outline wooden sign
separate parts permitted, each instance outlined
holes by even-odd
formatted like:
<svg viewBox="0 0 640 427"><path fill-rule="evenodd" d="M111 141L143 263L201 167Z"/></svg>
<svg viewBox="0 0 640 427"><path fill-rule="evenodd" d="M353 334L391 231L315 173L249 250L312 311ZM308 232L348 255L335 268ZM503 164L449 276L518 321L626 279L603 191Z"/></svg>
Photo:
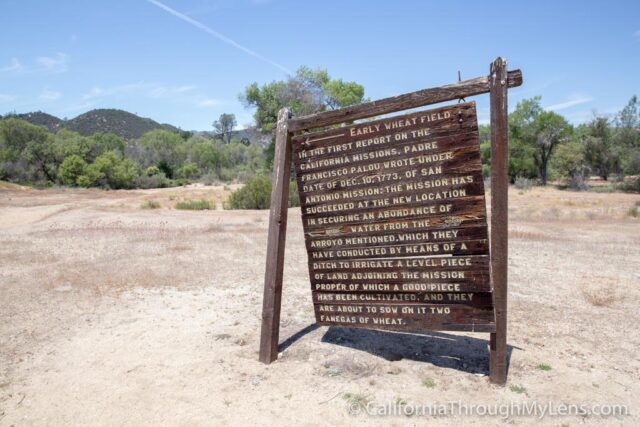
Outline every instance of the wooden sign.
<svg viewBox="0 0 640 427"><path fill-rule="evenodd" d="M484 190L475 103L471 102L292 137L293 156L300 197L316 320L319 324L410 331L430 329L493 332L495 325L490 291L489 252Z"/></svg>
<svg viewBox="0 0 640 427"><path fill-rule="evenodd" d="M507 89L523 84L520 70L507 72L506 61L498 57L491 65L490 75L452 84L302 117L291 117L288 109L282 109L278 116L260 344L260 361L269 363L277 359L291 158L295 164L316 320L319 324L401 331L450 330L490 333L490 380L504 385L507 374L506 331L507 295L508 152L507 135ZM491 126L491 233L488 232L475 103L465 102L434 109L348 125L354 121L490 92Z"/></svg>

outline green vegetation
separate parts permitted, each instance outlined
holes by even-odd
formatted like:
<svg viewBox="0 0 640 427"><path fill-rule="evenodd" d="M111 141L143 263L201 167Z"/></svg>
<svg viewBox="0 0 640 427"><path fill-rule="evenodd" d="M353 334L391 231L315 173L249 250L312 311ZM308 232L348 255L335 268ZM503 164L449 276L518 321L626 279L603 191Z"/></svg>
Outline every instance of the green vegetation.
<svg viewBox="0 0 640 427"><path fill-rule="evenodd" d="M182 210L209 210L215 207L210 201L203 199L199 200L195 200L183 201L176 203L175 208Z"/></svg>
<svg viewBox="0 0 640 427"><path fill-rule="evenodd" d="M434 380L431 378L427 378L422 381L422 385L428 388L435 388L436 384L435 380Z"/></svg>
<svg viewBox="0 0 640 427"><path fill-rule="evenodd" d="M233 194L227 206L232 209L264 209L269 207L271 187L270 179L274 152L273 134L278 110L286 105L298 116L342 107L366 101L361 84L331 78L326 70L301 67L295 74L284 80L261 85L254 83L247 87L241 97L246 106L255 109L256 128L234 132L237 123L234 114L222 114L213 124L216 133L194 134L119 110L94 110L70 120L62 120L42 112L6 116L0 119L0 180L23 184L92 187L115 189L171 187L196 182L209 184L237 182L248 184ZM522 100L509 116L509 175L512 183L524 191L537 183L561 180L562 186L576 190L640 192L640 103L634 95L622 110L613 117L596 116L588 123L573 127L559 114L543 109L540 97ZM480 148L484 175L488 176L491 170L490 127L482 124L479 129ZM588 188L588 177L595 174L607 181L607 185ZM297 188L292 180L289 206L299 206Z"/></svg>
<svg viewBox="0 0 640 427"><path fill-rule="evenodd" d="M552 370L552 368L549 364L543 363L541 363L537 365L536 368L543 371L548 371Z"/></svg>
<svg viewBox="0 0 640 427"><path fill-rule="evenodd" d="M268 176L262 175L257 175L251 179L242 187L232 193L229 198L225 206L226 209L268 209L270 205L272 186L271 180ZM301 206L300 205L296 181L291 181L289 189L289 207Z"/></svg>
<svg viewBox="0 0 640 427"><path fill-rule="evenodd" d="M146 201L141 205L142 210L143 209L156 209L160 208L160 204L156 201L150 200Z"/></svg>
<svg viewBox="0 0 640 427"><path fill-rule="evenodd" d="M364 409L372 400L370 396L364 394L356 393L346 393L342 395L343 399L347 401L351 408L355 409L356 408Z"/></svg>
<svg viewBox="0 0 640 427"><path fill-rule="evenodd" d="M515 393L521 394L526 392L526 388L522 386L518 385L512 385L510 388L511 391Z"/></svg>

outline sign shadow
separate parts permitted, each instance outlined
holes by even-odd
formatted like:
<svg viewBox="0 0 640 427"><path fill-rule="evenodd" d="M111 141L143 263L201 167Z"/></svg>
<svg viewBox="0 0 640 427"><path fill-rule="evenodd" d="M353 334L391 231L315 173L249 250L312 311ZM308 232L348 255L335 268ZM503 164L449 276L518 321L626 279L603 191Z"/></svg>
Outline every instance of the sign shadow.
<svg viewBox="0 0 640 427"><path fill-rule="evenodd" d="M482 375L489 375L489 340L462 335L457 335L440 332L410 333L339 327L330 327L320 341L367 352L373 355L389 361L396 361L404 359L429 363L439 367L454 369L464 372ZM507 371L509 366L512 352L514 347L507 344Z"/></svg>

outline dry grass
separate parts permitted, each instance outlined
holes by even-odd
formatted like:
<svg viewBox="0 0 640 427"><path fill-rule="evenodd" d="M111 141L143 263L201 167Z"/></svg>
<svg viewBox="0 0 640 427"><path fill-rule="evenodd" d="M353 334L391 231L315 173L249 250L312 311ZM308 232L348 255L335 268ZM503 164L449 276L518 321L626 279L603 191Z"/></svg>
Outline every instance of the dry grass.
<svg viewBox="0 0 640 427"><path fill-rule="evenodd" d="M610 307L616 302L617 298L615 294L610 292L606 291L591 289L583 289L582 294L585 300L591 305L597 307Z"/></svg>

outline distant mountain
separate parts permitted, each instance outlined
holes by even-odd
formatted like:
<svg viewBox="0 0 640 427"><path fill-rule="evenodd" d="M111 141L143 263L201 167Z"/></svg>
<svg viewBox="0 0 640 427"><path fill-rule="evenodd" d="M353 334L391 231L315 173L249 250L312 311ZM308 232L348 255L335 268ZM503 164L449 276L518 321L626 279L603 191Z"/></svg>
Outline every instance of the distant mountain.
<svg viewBox="0 0 640 427"><path fill-rule="evenodd" d="M12 114L7 116L14 117L24 120L33 124L47 127L50 131L54 131L64 128L77 132L85 136L90 136L96 133L113 133L127 140L138 138L147 132L156 129L163 129L171 131L181 131L172 125L165 124L161 124L149 118L144 118L123 110L115 109L96 109L80 115L70 120L64 120L49 114L42 112L36 112L21 114Z"/></svg>
<svg viewBox="0 0 640 427"><path fill-rule="evenodd" d="M65 127L70 130L75 131L85 136L89 136L98 133L113 133L127 140L138 138L147 132L156 129L163 129L173 131L179 131L179 129L173 126L165 124L161 124L149 118L144 118L123 110L113 109L96 109L80 115L66 122Z"/></svg>
<svg viewBox="0 0 640 427"><path fill-rule="evenodd" d="M55 116L39 111L21 114L10 113L3 118L14 117L37 125L44 126L51 131L55 132L61 129L68 129L79 133L84 136L90 136L96 133L113 133L127 140L137 139L145 133L155 129L164 129L169 131L180 132L180 128L167 124L161 124L149 118L145 118L123 110L115 109L94 109L69 120L61 119ZM273 136L263 134L254 128L232 131L231 139L242 140L265 147L271 142ZM196 134L212 138L219 136L213 131L192 131Z"/></svg>
<svg viewBox="0 0 640 427"><path fill-rule="evenodd" d="M44 126L50 131L54 132L65 126L64 125L64 120L52 115L40 111L22 114L10 114L5 117L14 117L26 121L35 125Z"/></svg>

